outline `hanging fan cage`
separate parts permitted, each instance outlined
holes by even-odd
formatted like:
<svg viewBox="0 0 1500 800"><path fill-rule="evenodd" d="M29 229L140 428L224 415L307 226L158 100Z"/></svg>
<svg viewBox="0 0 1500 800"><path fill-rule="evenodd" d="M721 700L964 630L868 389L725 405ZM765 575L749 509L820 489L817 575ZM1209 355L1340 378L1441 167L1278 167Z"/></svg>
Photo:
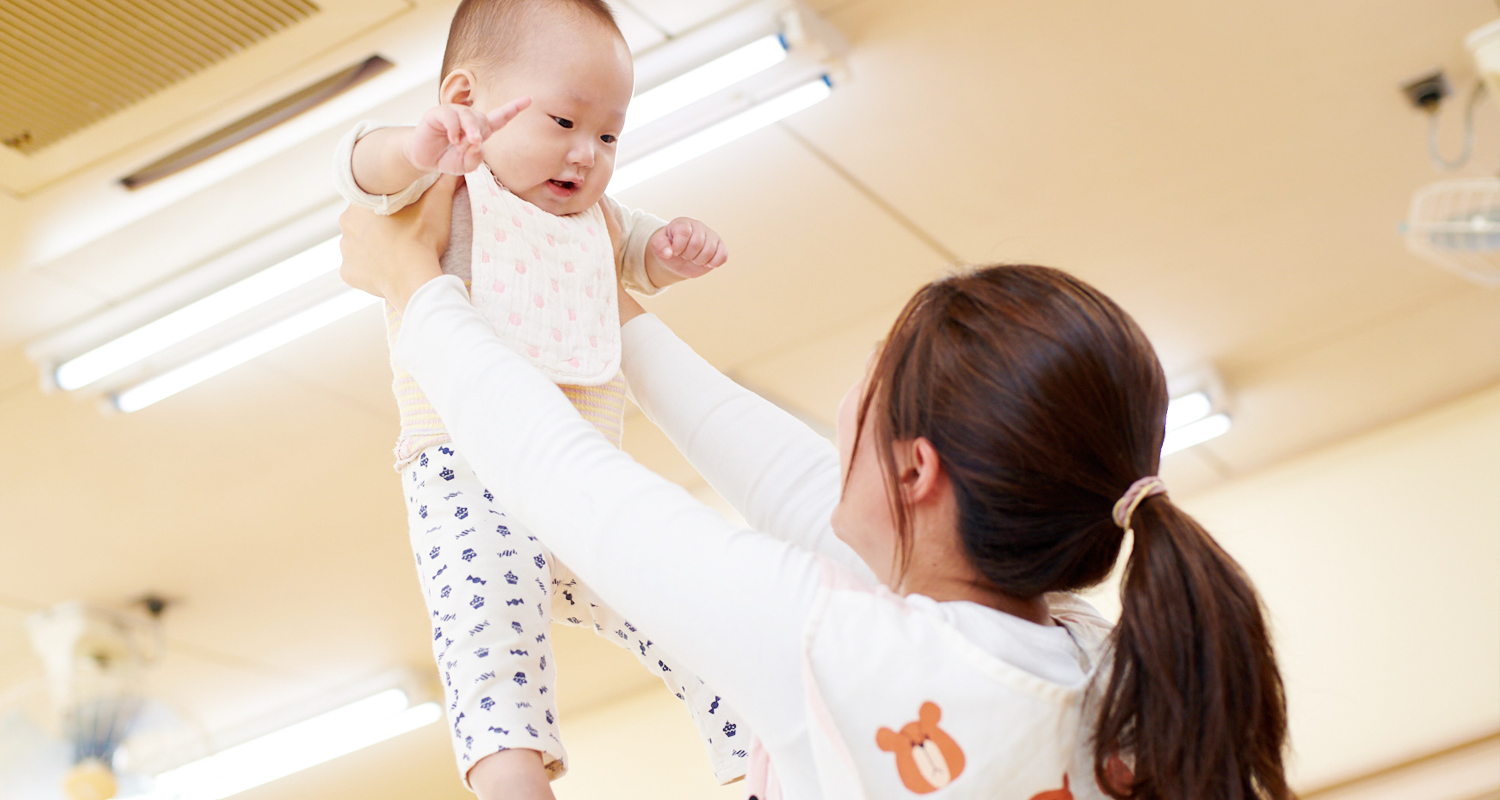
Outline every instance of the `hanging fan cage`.
<svg viewBox="0 0 1500 800"><path fill-rule="evenodd" d="M144 674L160 654L160 630L155 621L75 603L65 603L32 615L26 622L44 674L0 692L0 800L106 800L144 795L153 788L150 776L202 753L206 737L173 708L148 696Z"/></svg>
<svg viewBox="0 0 1500 800"><path fill-rule="evenodd" d="M1475 178L1444 181L1427 186L1413 196L1407 221L1404 227L1406 244L1412 253L1428 261L1453 271L1468 279L1487 286L1500 286L1500 178Z"/></svg>

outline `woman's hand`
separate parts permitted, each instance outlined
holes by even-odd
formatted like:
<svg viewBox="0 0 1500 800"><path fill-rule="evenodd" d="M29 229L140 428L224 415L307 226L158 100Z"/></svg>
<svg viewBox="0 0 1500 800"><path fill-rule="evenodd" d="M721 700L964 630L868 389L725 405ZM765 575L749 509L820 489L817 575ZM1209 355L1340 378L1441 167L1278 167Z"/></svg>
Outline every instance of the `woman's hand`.
<svg viewBox="0 0 1500 800"><path fill-rule="evenodd" d="M388 217L381 217L368 210L350 207L340 217L342 263L340 277L350 286L384 298L399 312L403 312L412 294L430 280L441 275L439 259L447 247L451 224L452 203L458 177L444 176L415 203Z"/></svg>

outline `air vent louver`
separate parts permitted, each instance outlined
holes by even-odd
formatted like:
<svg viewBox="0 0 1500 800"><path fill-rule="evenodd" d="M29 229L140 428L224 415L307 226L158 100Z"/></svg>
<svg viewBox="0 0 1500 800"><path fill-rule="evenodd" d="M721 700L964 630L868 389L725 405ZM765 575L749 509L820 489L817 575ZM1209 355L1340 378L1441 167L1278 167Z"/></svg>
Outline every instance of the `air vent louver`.
<svg viewBox="0 0 1500 800"><path fill-rule="evenodd" d="M29 155L186 78L320 11L310 0L3 0L0 4L0 139L6 146Z"/></svg>

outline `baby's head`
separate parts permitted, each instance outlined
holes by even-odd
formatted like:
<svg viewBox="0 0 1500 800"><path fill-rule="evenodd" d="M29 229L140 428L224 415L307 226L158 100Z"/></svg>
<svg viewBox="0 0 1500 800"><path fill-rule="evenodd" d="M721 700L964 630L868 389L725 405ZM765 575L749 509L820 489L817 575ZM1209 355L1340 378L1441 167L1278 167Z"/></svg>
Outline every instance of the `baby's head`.
<svg viewBox="0 0 1500 800"><path fill-rule="evenodd" d="M484 144L484 160L501 184L518 196L551 213L561 215L583 212L601 198L613 172L616 149L634 83L630 52L604 0L462 0L451 26L443 67L442 102L472 105L476 110L490 111L526 94L533 98L530 105Z"/></svg>

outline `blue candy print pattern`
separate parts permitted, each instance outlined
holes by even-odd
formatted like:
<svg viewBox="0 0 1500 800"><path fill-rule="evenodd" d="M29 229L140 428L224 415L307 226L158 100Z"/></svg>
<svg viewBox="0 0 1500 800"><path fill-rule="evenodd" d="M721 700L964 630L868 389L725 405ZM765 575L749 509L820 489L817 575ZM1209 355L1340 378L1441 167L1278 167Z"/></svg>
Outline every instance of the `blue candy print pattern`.
<svg viewBox="0 0 1500 800"><path fill-rule="evenodd" d="M617 615L542 547L539 541L506 516L460 454L449 444L427 448L403 473L413 554L433 627L432 648L445 691L447 712L458 770L464 776L477 760L504 749L523 748L542 751L547 770L556 777L566 772L567 755L556 724L555 673L548 634L553 620L591 629L629 651L685 703L707 747L716 774L722 782L744 775L745 750L728 745L741 720L725 702L627 621Z"/></svg>

